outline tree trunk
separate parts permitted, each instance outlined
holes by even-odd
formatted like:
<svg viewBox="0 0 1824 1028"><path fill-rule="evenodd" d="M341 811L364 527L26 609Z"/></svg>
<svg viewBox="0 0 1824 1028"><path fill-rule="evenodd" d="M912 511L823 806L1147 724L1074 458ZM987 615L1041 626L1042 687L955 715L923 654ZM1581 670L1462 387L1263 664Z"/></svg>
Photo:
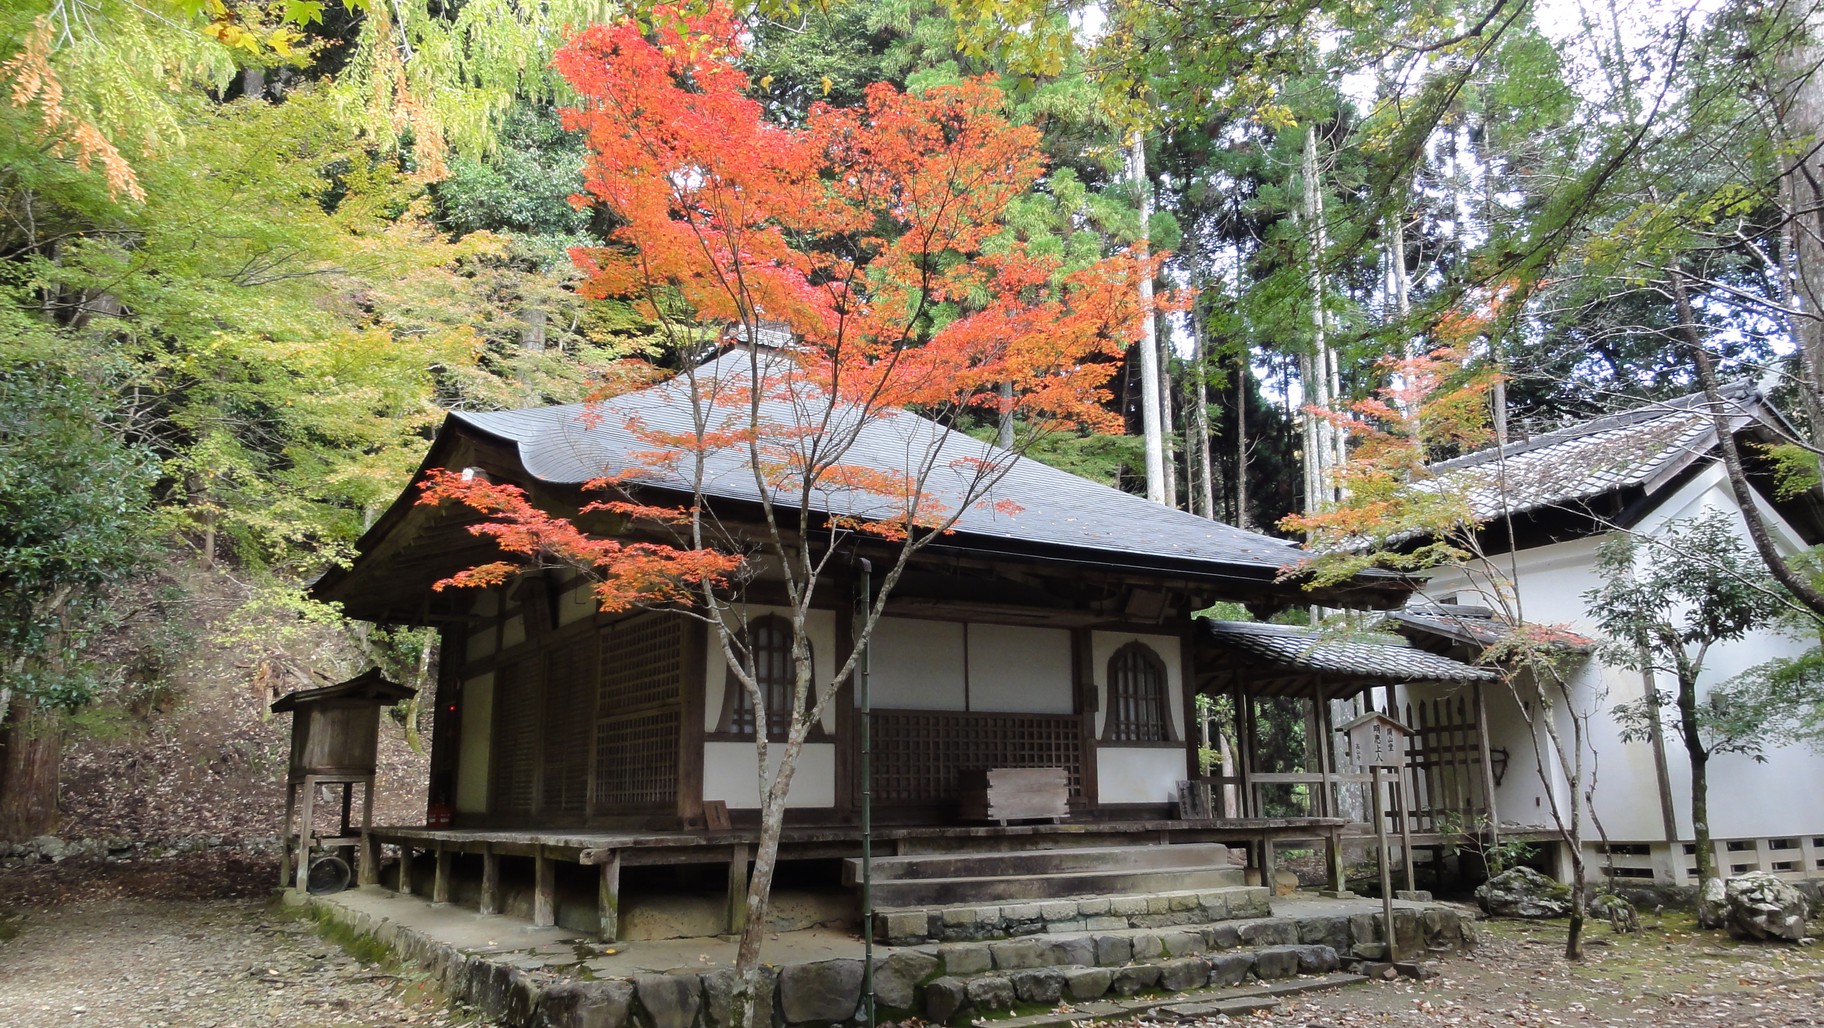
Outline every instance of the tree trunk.
<svg viewBox="0 0 1824 1028"><path fill-rule="evenodd" d="M1302 167L1304 199L1302 217L1310 242L1309 285L1312 310L1312 342L1309 355L1301 360L1301 385L1305 407L1328 411L1334 406L1338 379L1337 365L1328 342L1323 261L1327 246L1323 197L1319 181L1318 143L1315 125L1307 129ZM1331 475L1344 445L1340 432L1331 422L1306 412L1305 460L1307 511L1313 513L1336 498Z"/></svg>
<svg viewBox="0 0 1824 1028"><path fill-rule="evenodd" d="M61 746L61 728L56 715L40 710L30 699L14 695L6 722L0 725L0 840L18 842L55 832L58 825L58 780Z"/></svg>
<svg viewBox="0 0 1824 1028"><path fill-rule="evenodd" d="M1248 486L1248 452L1249 440L1247 418L1247 409L1251 391L1251 369L1248 353L1245 347L1237 360L1235 417L1236 421L1235 446L1236 463L1234 477L1235 526L1247 530L1250 526Z"/></svg>
<svg viewBox="0 0 1824 1028"><path fill-rule="evenodd" d="M1193 512L1210 519L1217 518L1214 497L1214 463L1211 452L1212 442L1208 408L1209 402L1207 380L1207 347L1203 321L1193 313L1192 395L1190 416L1187 420L1187 456L1196 463L1190 476L1192 480L1191 505Z"/></svg>
<svg viewBox="0 0 1824 1028"><path fill-rule="evenodd" d="M1817 416L1824 391L1824 285L1824 76L1819 75L1819 62L1824 60L1824 41L1816 35L1824 26L1824 15L1813 12L1793 35L1792 49L1778 64L1780 86L1775 91L1774 106L1789 157L1782 192L1791 199L1786 215L1791 219L1788 238L1793 242L1793 282L1799 314L1794 320L1796 350L1800 356L1801 388L1808 412L1813 414L1809 428L1813 444L1824 442L1824 421Z"/></svg>
<svg viewBox="0 0 1824 1028"><path fill-rule="evenodd" d="M1166 357L1164 348L1159 346L1158 375L1156 386L1158 391L1162 430L1160 442L1162 467L1164 473L1162 502L1174 508L1179 505L1179 494L1177 477L1177 458L1173 439L1177 421L1174 410L1170 362ZM1156 324L1164 319L1155 317L1155 341L1162 337Z"/></svg>
<svg viewBox="0 0 1824 1028"><path fill-rule="evenodd" d="M1165 474L1162 415L1159 389L1160 363L1155 331L1155 320L1151 313L1153 302L1153 283L1151 275L1142 273L1138 287L1141 309L1140 368L1143 435L1147 498L1162 504L1165 500ZM1150 204L1146 174L1144 133L1135 131L1129 150L1129 162L1138 195L1140 223L1139 257L1146 258Z"/></svg>
<svg viewBox="0 0 1824 1028"><path fill-rule="evenodd" d="M1734 433L1736 429L1724 408L1715 366L1698 331L1698 323L1685 286L1682 271L1675 267L1667 270L1681 323L1678 332L1695 367L1709 410L1724 468L1753 546L1775 579L1801 603L1815 614L1824 617L1824 591L1815 586L1809 575L1801 574L1780 551L1760 512Z"/></svg>
<svg viewBox="0 0 1824 1028"><path fill-rule="evenodd" d="M998 425L997 443L1002 449L1011 450L1015 446L1014 423L1012 411L1013 389L1011 381L1004 381L999 384L998 393L1005 407L999 416Z"/></svg>
<svg viewBox="0 0 1824 1028"><path fill-rule="evenodd" d="M1681 674L1678 684L1677 708L1680 720L1680 730L1688 760L1691 777L1691 811L1699 886L1717 875L1714 853L1707 813L1707 763L1709 755L1700 734L1697 681Z"/></svg>

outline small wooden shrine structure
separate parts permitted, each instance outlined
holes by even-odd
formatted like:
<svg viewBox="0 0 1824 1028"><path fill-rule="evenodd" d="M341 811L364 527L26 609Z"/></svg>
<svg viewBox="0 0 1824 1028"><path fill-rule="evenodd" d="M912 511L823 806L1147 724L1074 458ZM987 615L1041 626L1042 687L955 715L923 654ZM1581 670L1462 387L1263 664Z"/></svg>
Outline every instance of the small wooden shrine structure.
<svg viewBox="0 0 1824 1028"><path fill-rule="evenodd" d="M281 833L286 852L281 862L281 887L304 888L310 877L312 851L322 849L354 850L371 824L374 782L377 764L378 722L381 708L412 697L417 691L385 679L376 667L341 684L290 693L271 704L273 713L293 713L292 737L288 769L285 819ZM314 828L315 804L320 787L342 787L339 829L331 836L318 836ZM355 787L362 789L361 819L358 831L351 821ZM343 862L336 870L340 885L324 891L335 891L347 883L347 859L335 858Z"/></svg>

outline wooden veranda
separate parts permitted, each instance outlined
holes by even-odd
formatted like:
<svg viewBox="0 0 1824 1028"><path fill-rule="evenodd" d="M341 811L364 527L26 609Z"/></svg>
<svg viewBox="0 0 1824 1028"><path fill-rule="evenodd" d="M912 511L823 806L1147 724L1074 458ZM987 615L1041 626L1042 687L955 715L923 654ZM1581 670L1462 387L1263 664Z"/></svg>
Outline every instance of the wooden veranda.
<svg viewBox="0 0 1824 1028"><path fill-rule="evenodd" d="M421 892L433 903L452 902L456 857L480 857L481 875L478 910L485 915L503 912L503 861L530 862L533 889L532 924L543 928L557 923L557 865L573 863L596 875L599 931L605 942L619 938L622 873L627 868L686 865L726 868L725 929L736 934L745 926L748 873L760 836L757 828L639 832L544 830L470 830L417 827L376 827L365 833L357 884L379 886L382 846L398 850L396 888L402 892ZM1276 842L1317 838L1336 846L1346 825L1340 818L1200 818L1070 822L1059 824L900 826L875 829L871 849L879 857L1114 846L1138 847L1215 842L1242 845L1252 853L1270 855ZM854 858L861 854L861 832L854 826L786 827L780 842L780 862ZM1269 882L1274 869L1269 864L1259 870Z"/></svg>

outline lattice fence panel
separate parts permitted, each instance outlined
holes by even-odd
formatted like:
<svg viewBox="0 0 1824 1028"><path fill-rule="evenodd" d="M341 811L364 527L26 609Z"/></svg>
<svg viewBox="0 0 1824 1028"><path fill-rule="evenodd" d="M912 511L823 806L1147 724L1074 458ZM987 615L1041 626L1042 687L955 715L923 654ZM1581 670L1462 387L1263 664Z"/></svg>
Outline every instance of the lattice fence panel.
<svg viewBox="0 0 1824 1028"><path fill-rule="evenodd" d="M502 666L496 672L494 701L496 717L492 763L490 811L498 814L531 815L534 809L540 722L540 707L536 675L526 673L525 664Z"/></svg>
<svg viewBox="0 0 1824 1028"><path fill-rule="evenodd" d="M1440 821L1454 821L1464 828L1471 828L1490 812L1481 764L1481 727L1465 696L1454 695L1406 704L1404 723L1412 730L1408 738L1408 762L1414 795L1414 831L1437 831L1447 826Z"/></svg>
<svg viewBox="0 0 1824 1028"><path fill-rule="evenodd" d="M546 658L543 712L541 814L583 815L587 807L592 715L597 689L598 648L596 639L592 636L552 650Z"/></svg>
<svg viewBox="0 0 1824 1028"><path fill-rule="evenodd" d="M959 797L959 775L962 770L1007 767L1061 767L1067 770L1071 797L1082 795L1080 717L1070 715L880 710L873 712L873 788L875 799L884 804L926 804L955 802Z"/></svg>
<svg viewBox="0 0 1824 1028"><path fill-rule="evenodd" d="M594 730L595 764L595 810L606 814L666 808L675 804L685 662L683 625L679 617L650 613L618 623L602 634L599 682Z"/></svg>

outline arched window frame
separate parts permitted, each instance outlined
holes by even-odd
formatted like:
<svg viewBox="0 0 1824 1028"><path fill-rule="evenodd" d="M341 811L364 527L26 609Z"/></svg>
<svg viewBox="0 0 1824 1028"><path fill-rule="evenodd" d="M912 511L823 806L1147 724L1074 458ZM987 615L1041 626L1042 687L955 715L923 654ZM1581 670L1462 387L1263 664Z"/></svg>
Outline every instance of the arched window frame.
<svg viewBox="0 0 1824 1028"><path fill-rule="evenodd" d="M1110 657L1107 664L1108 707L1102 739L1105 744L1135 745L1168 744L1176 742L1169 702L1169 678L1165 663L1153 648L1139 641L1132 641L1118 648Z"/></svg>
<svg viewBox="0 0 1824 1028"><path fill-rule="evenodd" d="M755 674L756 685L766 691L769 741L782 741L786 738L791 720L793 690L795 679L791 652L792 634L790 622L778 615L768 615L751 620L743 631L742 647ZM756 726L751 694L732 669L725 669L722 711L715 735L728 739L753 739ZM811 737L817 737L817 726L813 726Z"/></svg>

